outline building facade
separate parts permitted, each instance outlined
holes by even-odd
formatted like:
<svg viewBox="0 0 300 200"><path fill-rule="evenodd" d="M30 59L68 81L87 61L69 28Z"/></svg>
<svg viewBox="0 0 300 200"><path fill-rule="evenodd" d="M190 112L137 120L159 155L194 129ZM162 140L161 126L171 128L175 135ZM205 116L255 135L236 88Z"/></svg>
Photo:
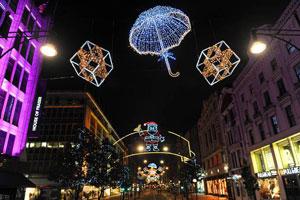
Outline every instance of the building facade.
<svg viewBox="0 0 300 200"><path fill-rule="evenodd" d="M261 55L249 55L249 61L234 83L232 91L235 97L234 104L240 117L241 127L247 147L248 155L250 155L250 159L253 172L258 178L259 190L257 193L257 199L300 199L300 52L290 44L274 39L268 36L263 37L258 35L258 39L266 41L268 45L267 51ZM261 28L300 30L300 1L291 1L291 2L273 26L266 25ZM282 38L298 46L300 45L300 36L282 36Z"/></svg>
<svg viewBox="0 0 300 200"><path fill-rule="evenodd" d="M42 111L42 117L38 125L38 131L35 137L29 138L27 144L26 152L29 169L28 173L31 181L41 188L43 188L55 185L55 183L48 180L52 165L60 154L59 152L63 151L65 144L70 143L78 138L78 132L76 129L85 127L102 139L107 138L113 143L119 139L119 137L108 120L105 116L92 96L88 92L72 91L55 92L47 91L45 101ZM123 143L119 142L116 147L119 152L123 155L127 155L127 149ZM128 162L125 159L124 162Z"/></svg>
<svg viewBox="0 0 300 200"><path fill-rule="evenodd" d="M214 92L208 99L204 101L202 106L201 115L198 121L198 127L201 146L200 147L201 157L202 161L202 165L206 172L205 183L205 190L207 194L218 196L226 197L230 198L232 195L229 182L228 184L228 161L226 148L225 143L225 139L221 129L222 124L222 120L221 115L219 104L219 94Z"/></svg>
<svg viewBox="0 0 300 200"><path fill-rule="evenodd" d="M241 127L243 122L240 119L240 114L237 109L236 104L236 99L231 88L224 88L220 95L219 101L219 105L221 113L221 128L224 139L225 144L228 157L228 167L229 181L228 181L231 185L231 191L233 195L233 198L238 200L247 198L247 193L244 186L244 181L241 176L242 172L242 168L248 163L248 159L246 145Z"/></svg>
<svg viewBox="0 0 300 200"><path fill-rule="evenodd" d="M31 110L42 62L42 56L39 50L42 43L45 38L39 38L40 30L47 30L49 19L46 17L42 17L37 8L31 0L0 0L0 53L1 55L8 51L0 60L0 148L0 153L16 156L20 155L25 148L27 136L27 131L30 119ZM31 39L34 35L35 39ZM25 37L20 37L22 35Z"/></svg>

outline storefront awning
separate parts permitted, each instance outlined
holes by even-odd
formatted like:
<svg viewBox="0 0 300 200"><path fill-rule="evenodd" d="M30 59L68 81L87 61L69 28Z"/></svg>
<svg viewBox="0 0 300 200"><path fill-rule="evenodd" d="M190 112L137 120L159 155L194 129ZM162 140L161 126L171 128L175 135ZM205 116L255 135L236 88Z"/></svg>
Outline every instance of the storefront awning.
<svg viewBox="0 0 300 200"><path fill-rule="evenodd" d="M11 188L28 187L35 187L37 186L33 183L22 174L21 173L13 172L4 171L0 171L0 188Z"/></svg>

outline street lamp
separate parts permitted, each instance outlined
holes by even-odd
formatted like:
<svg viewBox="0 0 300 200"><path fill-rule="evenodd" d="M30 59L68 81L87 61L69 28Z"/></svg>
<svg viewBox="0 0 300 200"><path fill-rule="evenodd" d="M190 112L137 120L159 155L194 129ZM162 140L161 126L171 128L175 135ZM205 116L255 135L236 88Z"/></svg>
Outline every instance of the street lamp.
<svg viewBox="0 0 300 200"><path fill-rule="evenodd" d="M144 160L143 163L145 164L149 161L146 160Z"/></svg>
<svg viewBox="0 0 300 200"><path fill-rule="evenodd" d="M137 147L137 151L141 152L144 151L144 146L142 145L140 145Z"/></svg>
<svg viewBox="0 0 300 200"><path fill-rule="evenodd" d="M160 160L160 164L164 164L164 160Z"/></svg>
<svg viewBox="0 0 300 200"><path fill-rule="evenodd" d="M255 54L260 54L264 52L267 48L267 43L261 40L257 40L257 35L270 36L268 37L274 38L281 41L286 43L293 47L297 50L300 51L300 48L291 42L279 36L300 36L300 29L298 30L288 29L284 29L260 28L256 28L251 31L251 35L253 40L253 42L250 46L250 53Z"/></svg>
<svg viewBox="0 0 300 200"><path fill-rule="evenodd" d="M45 43L47 44L42 45L40 49L41 53L46 56L49 57L53 57L57 55L57 51L55 46L54 45L50 43Z"/></svg>
<svg viewBox="0 0 300 200"><path fill-rule="evenodd" d="M168 150L169 152L169 148L166 146L164 146L163 149L163 151L167 152Z"/></svg>

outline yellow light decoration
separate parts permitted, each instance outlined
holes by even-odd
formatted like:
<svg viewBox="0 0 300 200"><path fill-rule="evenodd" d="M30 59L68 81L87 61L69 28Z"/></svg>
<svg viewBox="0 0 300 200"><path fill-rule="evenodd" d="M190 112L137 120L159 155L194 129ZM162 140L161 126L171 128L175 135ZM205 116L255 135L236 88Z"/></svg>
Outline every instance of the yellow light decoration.
<svg viewBox="0 0 300 200"><path fill-rule="evenodd" d="M210 85L213 85L218 82L231 75L234 70L239 63L240 62L240 58L235 54L225 42L226 41L220 41L220 42L212 46L205 49L201 52L196 66L199 71Z"/></svg>

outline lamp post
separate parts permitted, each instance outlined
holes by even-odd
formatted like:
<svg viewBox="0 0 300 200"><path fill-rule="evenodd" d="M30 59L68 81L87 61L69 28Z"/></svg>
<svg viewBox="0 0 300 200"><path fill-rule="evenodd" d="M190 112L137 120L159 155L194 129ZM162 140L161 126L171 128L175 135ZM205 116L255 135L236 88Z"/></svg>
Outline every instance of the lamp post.
<svg viewBox="0 0 300 200"><path fill-rule="evenodd" d="M295 29L275 29L269 28L271 29L265 28L255 28L257 29L252 29L251 34L254 41L251 46L250 48L250 52L253 54L260 54L266 50L267 48L267 43L262 40L257 40L257 35L268 36L272 38L274 38L287 44L288 44L293 47L298 51L300 51L300 48L296 45L292 43L292 42L285 39L281 36L300 36L300 28L299 30Z"/></svg>
<svg viewBox="0 0 300 200"><path fill-rule="evenodd" d="M0 36L0 38L15 38L19 40L18 45L23 44L25 40L21 41L22 39L26 37L29 40L36 39L49 36L50 35L46 34L50 32L43 30L39 30L41 31L22 31L21 33L19 32L9 32L7 37ZM53 44L49 43L44 43L41 47L40 51L41 51L42 54L48 57L52 57L57 55L57 51L56 48ZM2 58L13 49L15 48L14 44L13 46L4 52L0 55L0 59ZM40 35L40 33L43 33L43 35ZM29 34L30 32L30 36Z"/></svg>

